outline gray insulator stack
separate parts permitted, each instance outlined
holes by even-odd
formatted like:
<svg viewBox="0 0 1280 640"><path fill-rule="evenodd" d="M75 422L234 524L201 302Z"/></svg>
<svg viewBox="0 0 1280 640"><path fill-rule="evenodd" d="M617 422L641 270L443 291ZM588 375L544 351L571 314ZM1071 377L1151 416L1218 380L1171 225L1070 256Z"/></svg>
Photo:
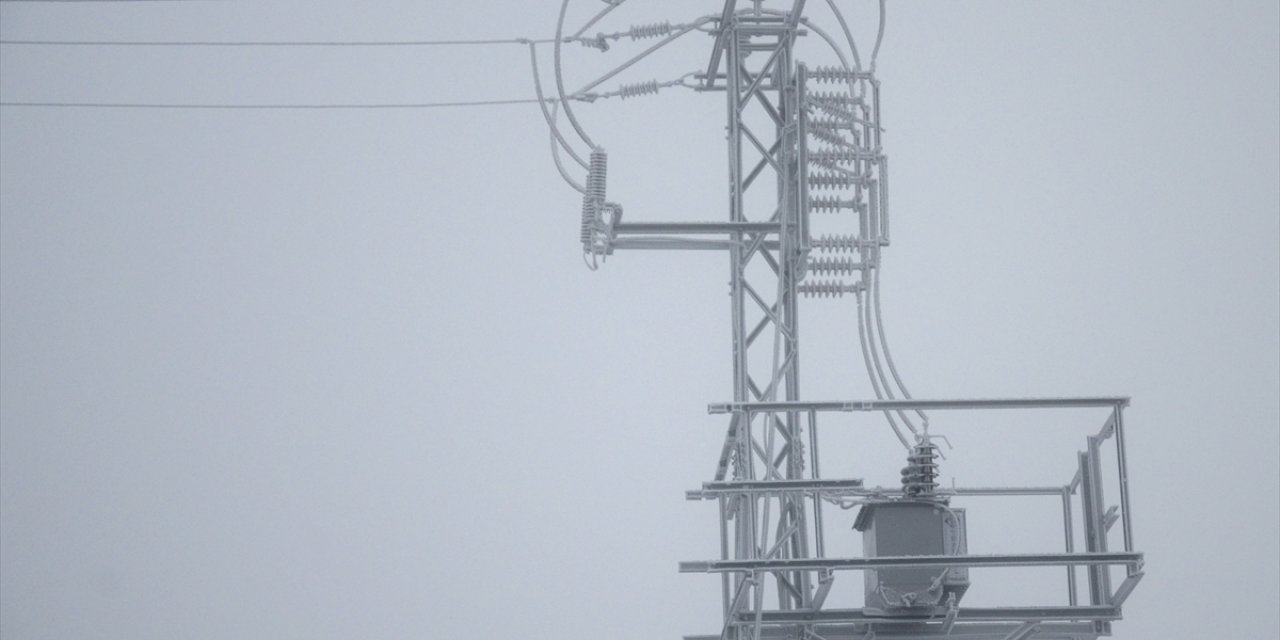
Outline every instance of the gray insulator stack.
<svg viewBox="0 0 1280 640"><path fill-rule="evenodd" d="M839 67L823 66L819 66L808 70L806 79L821 83L826 83L839 82L843 83L863 79L869 79L873 77L870 73L844 69Z"/></svg>
<svg viewBox="0 0 1280 640"><path fill-rule="evenodd" d="M582 207L581 234L581 240L586 250L591 250L593 243L593 237L600 214L605 204L607 180L607 154L603 148L596 147L591 152L588 173Z"/></svg>
<svg viewBox="0 0 1280 640"><path fill-rule="evenodd" d="M832 214L839 213L844 209L855 210L857 206L857 202L853 199L843 199L836 196L814 196L809 199L809 207L811 212L820 213L828 213Z"/></svg>
<svg viewBox="0 0 1280 640"><path fill-rule="evenodd" d="M859 246L859 242L857 236L851 235L824 235L814 238L810 242L810 248L824 252L839 253L843 252L848 253L855 251Z"/></svg>
<svg viewBox="0 0 1280 640"><path fill-rule="evenodd" d="M862 104L862 99L843 92L831 92L815 91L806 93L806 98L811 102L818 105L831 104L851 108Z"/></svg>
<svg viewBox="0 0 1280 640"><path fill-rule="evenodd" d="M938 484L937 480L938 474L938 447L931 442L925 441L913 447L908 455L908 465L902 469L902 483L904 494L907 498L932 498L935 494Z"/></svg>
<svg viewBox="0 0 1280 640"><path fill-rule="evenodd" d="M628 34L632 40L636 40L659 37L668 35L673 32L673 27L669 21L637 25L631 27Z"/></svg>
<svg viewBox="0 0 1280 640"><path fill-rule="evenodd" d="M865 178L859 176L841 172L810 172L808 176L809 185L811 188L820 190L827 189L846 189L858 186L865 186L866 182Z"/></svg>
<svg viewBox="0 0 1280 640"><path fill-rule="evenodd" d="M838 130L818 127L810 127L807 132L815 138L823 142L839 147L852 147L855 143L850 141L843 136Z"/></svg>
<svg viewBox="0 0 1280 640"><path fill-rule="evenodd" d="M816 116L810 118L805 122L811 132L816 129L838 132L844 130L851 130L855 127L847 119L843 120L829 117Z"/></svg>
<svg viewBox="0 0 1280 640"><path fill-rule="evenodd" d="M808 265L808 271L815 274L832 275L850 275L863 269L861 263L849 257L823 257L819 258L810 258Z"/></svg>
<svg viewBox="0 0 1280 640"><path fill-rule="evenodd" d="M655 94L659 92L659 84L657 80L648 81L626 84L619 86L618 93L623 100L633 97L649 94Z"/></svg>
<svg viewBox="0 0 1280 640"><path fill-rule="evenodd" d="M826 164L851 164L857 161L873 161L877 159L877 155L871 151L849 147L836 149L824 149L809 151L809 159L814 162Z"/></svg>
<svg viewBox="0 0 1280 640"><path fill-rule="evenodd" d="M857 293L861 290L861 285L857 283L846 283L833 280L804 281L796 286L797 293L806 297L816 297L820 298L837 297Z"/></svg>

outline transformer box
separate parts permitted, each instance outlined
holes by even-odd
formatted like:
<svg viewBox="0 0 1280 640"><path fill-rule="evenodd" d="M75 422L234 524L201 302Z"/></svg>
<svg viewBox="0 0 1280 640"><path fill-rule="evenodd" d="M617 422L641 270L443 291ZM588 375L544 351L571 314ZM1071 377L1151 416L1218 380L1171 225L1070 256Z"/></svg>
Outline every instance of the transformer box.
<svg viewBox="0 0 1280 640"><path fill-rule="evenodd" d="M863 534L864 556L869 558L922 555L967 555L965 513L963 509L953 509L940 500L887 500L865 504L855 520L854 528ZM868 614L894 616L931 616L945 613L949 602L957 604L969 586L968 568L924 567L865 570L865 609Z"/></svg>

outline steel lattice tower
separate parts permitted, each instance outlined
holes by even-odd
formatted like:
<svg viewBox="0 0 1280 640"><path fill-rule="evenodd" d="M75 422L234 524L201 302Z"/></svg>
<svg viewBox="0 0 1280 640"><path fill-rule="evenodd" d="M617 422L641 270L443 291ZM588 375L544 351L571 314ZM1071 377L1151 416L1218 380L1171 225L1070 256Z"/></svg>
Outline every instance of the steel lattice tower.
<svg viewBox="0 0 1280 640"><path fill-rule="evenodd" d="M804 0L795 0L788 11L736 7L736 0L726 0L722 11L671 37L712 22L714 41L705 70L696 75L696 90L725 93L727 117L728 215L724 222L623 222L621 207L606 200L606 153L593 148L583 197L581 241L591 259L630 249L723 251L728 255L732 353L732 401L709 406L729 419L713 478L687 497L718 505L720 559L680 563L681 571L720 573L723 623L718 638L847 638L1092 639L1109 634L1123 602L1142 577L1142 558L1132 541L1122 414L1127 397L936 400L911 399L886 353L890 383L870 326L878 322L877 280L881 250L889 244L887 161L881 146L880 86L873 73L859 64L810 68L795 59L796 38L813 32L837 48L829 35L803 16ZM1091 408L1109 409L1107 421L1078 456L1076 477L1062 486L941 489L925 410ZM862 353L876 399L814 402L800 398L800 298L856 298ZM1032 554L969 555L965 538L964 510L948 506L953 496L1049 496L1063 501L1064 552ZM901 489L869 488L858 478L823 478L819 472L819 413L882 412L908 452ZM970 567L1066 566L1068 598L1065 606L960 608ZM823 502L852 498L864 506L854 526L864 533L864 557L830 558L824 545ZM861 571L866 575L866 607L832 609L825 602L838 572ZM1116 444L1120 505L1105 508L1099 447L1112 438ZM1124 551L1109 551L1108 530L1121 523ZM1076 549L1073 503L1078 496L1084 550ZM1076 569L1084 566L1088 604L1079 602ZM1123 569L1123 582L1113 591L1111 567ZM904 594L912 579L924 585Z"/></svg>

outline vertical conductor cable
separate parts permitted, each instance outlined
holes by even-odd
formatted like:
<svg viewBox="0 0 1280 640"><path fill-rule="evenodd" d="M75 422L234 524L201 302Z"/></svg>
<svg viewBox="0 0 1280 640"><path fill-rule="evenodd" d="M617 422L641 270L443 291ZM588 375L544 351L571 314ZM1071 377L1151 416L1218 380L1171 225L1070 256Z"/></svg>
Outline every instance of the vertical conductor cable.
<svg viewBox="0 0 1280 640"><path fill-rule="evenodd" d="M812 22L806 18L802 18L802 22L811 30L822 38L830 47L836 55L842 67L845 71L853 71L848 60L839 46L830 35ZM851 78L849 82L851 95L857 95L856 87L862 86ZM861 69L860 62L857 58L856 48L854 51L855 63L860 71Z"/></svg>
<svg viewBox="0 0 1280 640"><path fill-rule="evenodd" d="M868 298L866 306L860 305L858 311L865 316L865 320L860 316L860 327L865 326L872 359L871 363L874 368L875 374L888 398L896 401L896 396L885 375L881 361L880 348L876 343L875 335L870 332L873 324L872 305L873 292L868 291ZM899 409L895 411L904 424L915 436L919 437L919 431L903 410ZM878 265L871 268L878 273ZM873 280L873 285L877 283Z"/></svg>
<svg viewBox="0 0 1280 640"><path fill-rule="evenodd" d="M529 41L529 46L535 90L540 108L549 127L554 140L558 142L582 168L588 168L588 164L576 153L563 137L556 123L556 119L548 111L546 105L548 101L544 97L541 85L536 55L536 45ZM576 189L581 192L583 188L570 178L565 172L559 160L558 154L555 154L556 163L563 177ZM557 110L560 103L557 101Z"/></svg>
<svg viewBox="0 0 1280 640"><path fill-rule="evenodd" d="M836 18L845 36L851 52L857 70L861 71L863 68L856 46L854 39L845 19L833 0L826 0L826 2ZM558 32L556 38L560 38Z"/></svg>
<svg viewBox="0 0 1280 640"><path fill-rule="evenodd" d="M559 104L555 103L552 107L551 119L552 123L551 131L549 135L550 150L556 167L563 179L572 187L577 191L585 195L586 191L585 187L569 176L564 166L560 157L559 148L560 143L557 139L559 133L554 123L558 116Z"/></svg>
<svg viewBox="0 0 1280 640"><path fill-rule="evenodd" d="M898 373L890 352L883 328L883 323L881 317L880 288L880 267L876 267L873 285L874 289L872 298L875 322L880 340L880 345L884 353L885 359L893 379L905 399L911 400L912 396L902 381ZM926 438L929 431L929 419L925 412L918 408L914 410L923 423L921 429Z"/></svg>
<svg viewBox="0 0 1280 640"><path fill-rule="evenodd" d="M867 342L867 335L864 318L862 311L863 303L861 291L855 295L857 301L859 337L865 366L875 394L878 399L883 399L883 394L872 369L871 358ZM889 410L884 410L884 414L893 432L906 449L910 450L911 446L901 431Z"/></svg>
<svg viewBox="0 0 1280 640"><path fill-rule="evenodd" d="M886 21L886 0L879 0L879 21L876 39L874 45L871 56L869 71L874 73L876 66L876 62L884 34Z"/></svg>
<svg viewBox="0 0 1280 640"><path fill-rule="evenodd" d="M562 0L561 7L557 21L554 48L554 64L557 93L564 106L565 113L572 126L588 146L593 148L597 146L585 132L573 112L572 107L568 103L564 88L561 61L561 54L564 23L569 0Z"/></svg>

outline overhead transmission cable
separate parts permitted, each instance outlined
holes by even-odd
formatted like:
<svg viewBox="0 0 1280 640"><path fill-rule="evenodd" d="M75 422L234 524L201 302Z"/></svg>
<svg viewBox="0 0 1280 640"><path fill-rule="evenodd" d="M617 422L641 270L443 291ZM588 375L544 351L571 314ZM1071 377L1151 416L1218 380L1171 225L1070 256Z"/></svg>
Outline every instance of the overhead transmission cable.
<svg viewBox="0 0 1280 640"><path fill-rule="evenodd" d="M76 40L0 39L0 45L29 46L105 46L128 47L346 47L469 46L536 43L550 43L551 39L506 38L502 39L442 40L388 40L338 41L334 40L314 41L272 41L250 40L220 41L207 40L193 41L125 41L97 40ZM573 41L577 37L570 37L566 41Z"/></svg>
<svg viewBox="0 0 1280 640"><path fill-rule="evenodd" d="M487 106L538 103L538 98L530 99L508 99L442 102L398 103L225 103L171 103L125 102L61 101L0 101L0 106L9 107L82 108L161 109L216 110L365 110L388 109L416 109Z"/></svg>

